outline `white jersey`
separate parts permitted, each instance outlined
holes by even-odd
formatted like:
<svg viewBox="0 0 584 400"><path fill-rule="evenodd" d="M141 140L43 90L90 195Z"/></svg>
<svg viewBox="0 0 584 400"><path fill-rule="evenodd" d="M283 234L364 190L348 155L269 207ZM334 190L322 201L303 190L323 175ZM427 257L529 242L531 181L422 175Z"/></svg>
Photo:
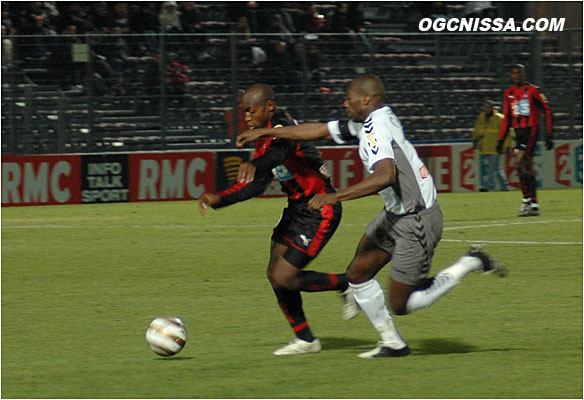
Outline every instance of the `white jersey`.
<svg viewBox="0 0 584 400"><path fill-rule="evenodd" d="M359 155L368 171L373 173L375 163L383 159L392 159L395 164L396 183L379 192L385 203L385 209L393 214L400 215L407 214L430 208L436 201L436 189L432 177L413 146L405 137L401 123L389 106L384 106L372 112L362 124L352 121L342 123L337 120L328 122L328 130L334 141L340 144L346 144L349 140L359 139Z"/></svg>

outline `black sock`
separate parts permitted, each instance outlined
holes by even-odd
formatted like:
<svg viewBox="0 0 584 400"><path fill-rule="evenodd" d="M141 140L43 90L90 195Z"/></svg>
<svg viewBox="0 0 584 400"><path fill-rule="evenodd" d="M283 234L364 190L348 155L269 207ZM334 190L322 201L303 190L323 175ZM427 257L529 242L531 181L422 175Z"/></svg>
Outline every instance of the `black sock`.
<svg viewBox="0 0 584 400"><path fill-rule="evenodd" d="M301 291L312 292L329 291L336 290L343 291L348 288L348 281L345 273L341 274L331 274L312 271L302 271L300 274L301 283L300 288Z"/></svg>
<svg viewBox="0 0 584 400"><path fill-rule="evenodd" d="M536 178L535 174L528 177L528 188L529 196L532 202L536 202L537 179Z"/></svg>
<svg viewBox="0 0 584 400"><path fill-rule="evenodd" d="M291 291L284 288L273 288L274 291L278 300L278 304L286 317L297 337L303 340L311 342L315 339L306 320L302 307L302 299L299 291Z"/></svg>
<svg viewBox="0 0 584 400"><path fill-rule="evenodd" d="M524 200L525 199L530 197L530 187L529 176L525 174L521 174L523 175L520 175L520 185L522 192Z"/></svg>

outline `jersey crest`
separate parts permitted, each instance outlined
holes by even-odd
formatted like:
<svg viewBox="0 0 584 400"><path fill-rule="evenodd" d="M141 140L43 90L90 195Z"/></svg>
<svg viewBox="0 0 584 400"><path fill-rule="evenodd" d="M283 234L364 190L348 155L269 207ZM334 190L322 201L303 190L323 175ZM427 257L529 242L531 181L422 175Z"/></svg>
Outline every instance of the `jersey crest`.
<svg viewBox="0 0 584 400"><path fill-rule="evenodd" d="M379 149L375 136L374 132L373 132L366 135L367 143L367 144L369 148L373 154L377 154Z"/></svg>

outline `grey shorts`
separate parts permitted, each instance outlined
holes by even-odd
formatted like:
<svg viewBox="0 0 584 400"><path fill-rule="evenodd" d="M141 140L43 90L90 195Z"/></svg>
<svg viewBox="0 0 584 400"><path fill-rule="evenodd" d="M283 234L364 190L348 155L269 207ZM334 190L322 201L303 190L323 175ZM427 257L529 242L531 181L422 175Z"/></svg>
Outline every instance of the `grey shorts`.
<svg viewBox="0 0 584 400"><path fill-rule="evenodd" d="M421 283L429 271L434 250L441 238L443 226L443 218L440 206L436 203L430 208L417 213L403 216L398 216L388 213L384 209L365 227L365 235L377 246L392 255L392 262L390 272L392 278L401 283L415 286Z"/></svg>

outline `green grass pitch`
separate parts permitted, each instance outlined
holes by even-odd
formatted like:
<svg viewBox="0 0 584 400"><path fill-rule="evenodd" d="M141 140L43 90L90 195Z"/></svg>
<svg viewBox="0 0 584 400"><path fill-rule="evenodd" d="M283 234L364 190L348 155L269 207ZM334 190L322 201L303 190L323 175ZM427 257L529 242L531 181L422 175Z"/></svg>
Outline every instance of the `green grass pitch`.
<svg viewBox="0 0 584 400"><path fill-rule="evenodd" d="M519 192L444 194L438 195L445 217L445 231L432 265L432 274L456 260L474 241L481 241L510 268L509 278L473 275L427 310L394 319L414 352L408 358L363 360L356 355L375 346L378 336L364 315L347 322L340 319L341 302L335 293L303 293L305 311L314 333L322 339L322 353L278 359L271 352L294 337L279 308L265 275L271 230L287 200L283 199L255 199L200 217L195 202L169 202L40 207L2 208L2 300L1 393L3 398L583 398L582 303L582 190L540 190L541 217L516 218L520 202ZM308 269L330 272L344 272L366 224L382 207L381 199L375 196L345 203L342 223L333 239ZM173 358L162 358L149 351L143 336L150 320L159 315L177 315L184 319L190 337L183 351ZM377 277L386 288L387 267Z"/></svg>

